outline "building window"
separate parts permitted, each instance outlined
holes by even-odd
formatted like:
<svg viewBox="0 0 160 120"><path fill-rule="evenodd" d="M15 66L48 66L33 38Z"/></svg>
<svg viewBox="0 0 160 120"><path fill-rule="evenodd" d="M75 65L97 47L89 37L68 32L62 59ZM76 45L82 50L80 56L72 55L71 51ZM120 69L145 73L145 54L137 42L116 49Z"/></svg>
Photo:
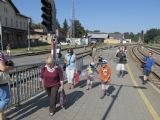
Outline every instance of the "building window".
<svg viewBox="0 0 160 120"><path fill-rule="evenodd" d="M20 28L22 28L22 22L20 22Z"/></svg>
<svg viewBox="0 0 160 120"><path fill-rule="evenodd" d="M26 25L24 21L24 30L26 27Z"/></svg>
<svg viewBox="0 0 160 120"><path fill-rule="evenodd" d="M6 9L6 14L8 11L6 7Z"/></svg>
<svg viewBox="0 0 160 120"><path fill-rule="evenodd" d="M8 20L6 16L5 19L5 26L8 26Z"/></svg>
<svg viewBox="0 0 160 120"><path fill-rule="evenodd" d="M4 7L4 13L7 13L8 12L6 7Z"/></svg>
<svg viewBox="0 0 160 120"><path fill-rule="evenodd" d="M13 19L11 19L11 27L13 27Z"/></svg>
<svg viewBox="0 0 160 120"><path fill-rule="evenodd" d="M16 28L18 28L18 21L16 19Z"/></svg>

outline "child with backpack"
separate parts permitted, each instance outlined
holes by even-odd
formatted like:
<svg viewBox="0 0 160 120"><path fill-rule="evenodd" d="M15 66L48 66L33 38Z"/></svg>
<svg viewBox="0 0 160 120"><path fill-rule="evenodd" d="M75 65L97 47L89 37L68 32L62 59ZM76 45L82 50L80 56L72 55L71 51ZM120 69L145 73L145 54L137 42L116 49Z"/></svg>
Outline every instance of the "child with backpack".
<svg viewBox="0 0 160 120"><path fill-rule="evenodd" d="M94 73L97 72L95 65L95 63L93 62L91 62L87 69L87 86L86 90L88 90L92 88L94 77Z"/></svg>
<svg viewBox="0 0 160 120"><path fill-rule="evenodd" d="M107 60L103 60L101 66L98 71L101 82L102 88L102 94L100 98L103 99L107 93L108 96L109 95L108 91L110 80L111 74L111 70L109 66L107 64Z"/></svg>

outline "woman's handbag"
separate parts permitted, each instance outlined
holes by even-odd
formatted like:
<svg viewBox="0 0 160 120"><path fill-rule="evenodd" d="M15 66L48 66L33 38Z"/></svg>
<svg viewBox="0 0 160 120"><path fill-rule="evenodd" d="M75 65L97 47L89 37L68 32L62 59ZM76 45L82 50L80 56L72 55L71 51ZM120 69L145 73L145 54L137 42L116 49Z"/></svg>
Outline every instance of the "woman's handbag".
<svg viewBox="0 0 160 120"><path fill-rule="evenodd" d="M78 84L80 81L80 76L77 70L74 75L74 84Z"/></svg>
<svg viewBox="0 0 160 120"><path fill-rule="evenodd" d="M63 88L61 91L60 89L59 96L59 101L60 99L59 103L60 101L60 105L63 109L65 107L66 97L65 90Z"/></svg>
<svg viewBox="0 0 160 120"><path fill-rule="evenodd" d="M64 72L66 69L66 63L64 63L63 68Z"/></svg>

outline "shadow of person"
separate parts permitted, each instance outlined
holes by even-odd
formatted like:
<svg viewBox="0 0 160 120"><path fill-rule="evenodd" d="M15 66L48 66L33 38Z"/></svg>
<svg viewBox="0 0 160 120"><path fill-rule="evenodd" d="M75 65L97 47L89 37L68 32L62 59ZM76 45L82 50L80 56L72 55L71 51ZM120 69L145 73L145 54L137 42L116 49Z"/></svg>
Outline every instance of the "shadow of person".
<svg viewBox="0 0 160 120"><path fill-rule="evenodd" d="M139 76L139 78L143 84L143 82L144 78L142 77L144 76Z"/></svg>
<svg viewBox="0 0 160 120"><path fill-rule="evenodd" d="M80 82L76 85L75 86L75 87L79 87L82 88L86 86L87 80L80 80Z"/></svg>
<svg viewBox="0 0 160 120"><path fill-rule="evenodd" d="M112 85L110 85L108 89L108 94L111 95L115 89L116 88Z"/></svg>
<svg viewBox="0 0 160 120"><path fill-rule="evenodd" d="M124 75L128 74L128 71L124 71Z"/></svg>
<svg viewBox="0 0 160 120"><path fill-rule="evenodd" d="M94 82L92 88L94 88L100 85L102 83L100 82Z"/></svg>
<svg viewBox="0 0 160 120"><path fill-rule="evenodd" d="M71 106L79 99L84 95L84 92L80 91L73 91L75 92L71 92L71 93L67 95L67 100L65 104L65 109L67 109Z"/></svg>

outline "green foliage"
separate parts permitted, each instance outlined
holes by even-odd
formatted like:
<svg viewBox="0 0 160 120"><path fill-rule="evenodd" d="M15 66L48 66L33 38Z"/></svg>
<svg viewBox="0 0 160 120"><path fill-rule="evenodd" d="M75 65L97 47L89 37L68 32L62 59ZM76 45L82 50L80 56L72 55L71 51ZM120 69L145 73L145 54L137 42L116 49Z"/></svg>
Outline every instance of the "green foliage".
<svg viewBox="0 0 160 120"><path fill-rule="evenodd" d="M44 28L42 24L40 23L31 23L31 29L43 29Z"/></svg>
<svg viewBox="0 0 160 120"><path fill-rule="evenodd" d="M154 39L155 36L156 38L157 34L157 29L149 29L151 30L147 30L147 32L146 32L144 41L147 43L151 42L152 43Z"/></svg>
<svg viewBox="0 0 160 120"><path fill-rule="evenodd" d="M62 31L64 36L67 37L68 29L69 31L69 26L66 19L65 18L63 25Z"/></svg>
<svg viewBox="0 0 160 120"><path fill-rule="evenodd" d="M84 36L85 34L86 36L86 32L84 28L79 21L80 20L75 20L74 23L75 27L74 25L75 31L75 38L80 38Z"/></svg>
<svg viewBox="0 0 160 120"><path fill-rule="evenodd" d="M97 33L102 31L98 30L94 30L93 32Z"/></svg>
<svg viewBox="0 0 160 120"><path fill-rule="evenodd" d="M160 41L160 35L159 35L155 37L154 38L154 43L158 43L159 45Z"/></svg>
<svg viewBox="0 0 160 120"><path fill-rule="evenodd" d="M56 19L56 27L60 32L61 28L61 27L59 23L58 19Z"/></svg>
<svg viewBox="0 0 160 120"><path fill-rule="evenodd" d="M135 34L132 32L128 33L130 32L125 32L124 35L125 40L126 39L130 39L135 42L138 42L139 38L141 35L140 33Z"/></svg>

